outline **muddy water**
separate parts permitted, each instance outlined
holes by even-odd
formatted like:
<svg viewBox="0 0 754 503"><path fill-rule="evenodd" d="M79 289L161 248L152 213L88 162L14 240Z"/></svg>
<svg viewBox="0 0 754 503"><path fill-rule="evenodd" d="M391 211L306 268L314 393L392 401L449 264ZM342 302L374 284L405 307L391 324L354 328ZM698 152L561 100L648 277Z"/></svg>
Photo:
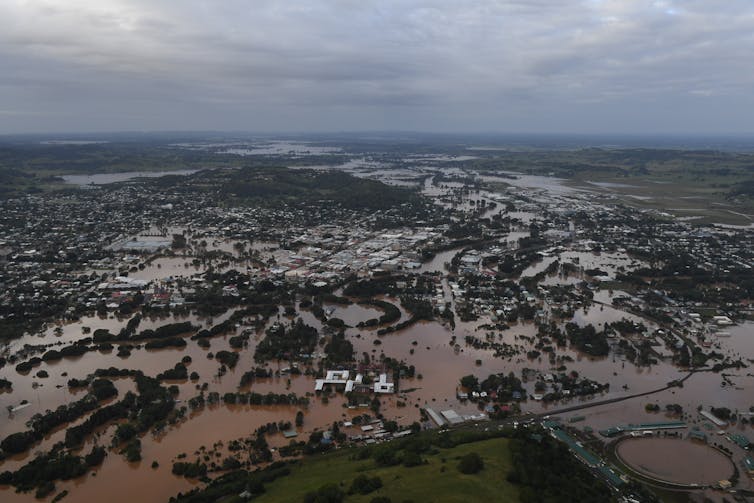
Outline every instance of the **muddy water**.
<svg viewBox="0 0 754 503"><path fill-rule="evenodd" d="M434 322L417 324L403 331L378 337L375 330L348 329L347 333L358 355L365 352L377 359L383 354L415 366L420 377L400 380L400 394L381 398L383 414L405 425L419 418L418 408L428 406L441 410L451 408L461 413L476 413L478 408L473 402L461 402L456 399L456 388L462 376L470 374L483 378L492 373L513 372L519 375L524 367L552 373L552 367L546 357L530 360L524 354L534 346L517 336L535 336L535 327L530 323L513 324L509 329L496 333L496 340L519 347L519 354L508 360L493 357L491 352L465 346L464 335L474 335L484 340L484 331L476 328L487 320L471 323L461 323L453 330ZM203 410L158 439L148 435L142 439L144 461L135 467L125 463L120 456L111 453L96 477L88 475L81 480L58 485L59 489L72 488L71 501L90 501L117 488L134 487L132 497L141 497L148 501L165 498L192 487L190 483L168 474L171 460L182 451L190 454L201 446L246 436L268 421L293 420L297 407L227 407L223 405ZM101 367L138 368L151 376L170 368L184 356L192 356L188 370L200 373L199 383L208 382L210 391L224 392L237 390L241 374L254 367L253 350L263 334L252 336L248 348L241 350L238 366L223 376L218 376L219 363L207 358L208 353L228 348L230 334L211 339L211 348L206 350L189 340L186 349L135 350L130 358L123 360L114 354L88 353L80 357L42 365L33 371L45 368L52 377L40 381L44 385L33 390L31 376L19 376L9 365L0 371L1 375L14 381L14 392L0 395L0 406L17 403L24 397L34 404L0 423L0 436L24 429L23 423L33 414L82 397L54 385L65 383L64 371L71 377L81 377ZM568 370L576 370L584 377L612 384L609 393L547 405L531 400L522 405L523 410L540 411L589 400L613 397L659 388L685 374L664 362L649 368L638 368L615 357L591 358L568 349L557 349L557 355L569 355L574 361L565 363ZM694 410L698 404L735 407L747 411L751 395L731 387L721 390L719 374L701 373L692 377L684 388L669 390L645 400L661 403L680 403L688 410ZM313 429L369 411L365 409L347 409L343 395L333 393L327 406L314 396L305 412L305 422L301 432L303 438ZM589 424L608 426L624 423L635 417L637 422L651 421L644 409L644 401L633 400L606 408L585 412ZM301 397L314 391L314 378L301 375L256 380L248 389L257 392L295 393ZM631 316L614 308L593 306L576 314L578 321L597 324ZM334 306L336 315L353 327L358 321L379 316L380 310L358 305ZM742 352L749 349L751 329L750 325L730 329L732 336L725 340ZM180 389L179 399L184 401L198 393L195 382L174 382ZM98 321L115 332L127 319L81 320L95 327ZM738 385L750 389L752 378L743 371L730 378ZM42 442L36 449L47 449L65 435L63 428ZM120 379L115 382L122 394L133 387L131 379ZM80 325L65 331L63 337L78 338L82 337ZM228 314L210 321L189 317L190 321L206 326L222 321ZM308 324L321 328L319 322L307 311L300 314ZM145 320L140 328L161 325L173 320ZM2 470L19 465L26 457L0 464ZM12 501L31 501L31 495L17 496L8 492ZM284 362L268 364L273 371L288 365ZM149 466L156 459L161 467L154 472ZM281 445L282 439L270 438L271 445ZM524 384L532 394L534 379ZM112 431L101 437L108 443ZM457 346L450 345L454 334ZM397 299L386 299L398 305Z"/></svg>
<svg viewBox="0 0 754 503"><path fill-rule="evenodd" d="M522 271L520 277L523 278L528 277L532 277L546 270L548 266L549 266L559 258L556 257L547 257L531 265Z"/></svg>
<svg viewBox="0 0 754 503"><path fill-rule="evenodd" d="M745 360L750 358L754 358L754 322L746 322L739 325L723 329L718 332L719 335L712 335L710 338L725 351L731 356L737 359L740 358Z"/></svg>
<svg viewBox="0 0 754 503"><path fill-rule="evenodd" d="M323 306L326 311L331 309L334 311L328 316L331 318L340 318L348 325L355 325L361 321L380 317L383 313L381 310L371 307L365 305L353 304L345 306L343 305L334 305L326 304Z"/></svg>
<svg viewBox="0 0 754 503"><path fill-rule="evenodd" d="M68 344L91 336L96 329L106 329L115 334L126 325L131 316L123 316L110 313L105 316L94 315L82 317L77 322L49 324L41 333L22 337L11 342L9 346L12 351L19 349L26 344L34 345L59 343ZM181 315L154 316L148 315L143 317L137 330L152 329L169 323L189 321L193 324L204 326L208 320L191 314ZM85 334L85 327L91 330ZM222 316L214 319L222 321Z"/></svg>
<svg viewBox="0 0 754 503"><path fill-rule="evenodd" d="M671 438L639 438L623 440L617 447L617 454L626 463L637 471L652 478L680 484L714 484L721 480L727 480L732 475L734 470L733 466L726 456L718 451L706 445L686 440Z"/></svg>
<svg viewBox="0 0 754 503"><path fill-rule="evenodd" d="M130 357L124 358L117 356L117 348L107 352L94 351L75 358L65 358L52 362L43 362L28 374L22 375L15 371L14 365L8 365L0 371L0 375L13 383L13 393L0 393L0 409L4 412L8 406L15 406L25 399L32 404L9 417L0 422L0 437L25 428L24 423L32 416L81 398L81 390L69 394L66 384L70 378L83 378L97 369L110 367L140 369L147 375L155 375L172 367L185 356L190 356L193 361L188 366L190 371L198 371L203 381L212 382L217 372L220 365L213 360L207 360L207 352L230 349L227 340L232 334L213 339L209 350L202 349L193 341L187 340L188 344L184 349L171 348L156 350L134 349ZM175 317L164 319L144 319L138 329L152 328L176 321L189 321L200 326L207 327L225 320L233 311L229 311L224 315L211 320L200 319L195 316ZM108 317L107 325L102 327L116 331L127 322ZM49 378L41 379L33 376L40 370L49 372ZM188 383L182 386L187 391L193 392L194 384ZM234 371L230 371L221 381L227 381L232 378ZM120 390L122 380L117 381ZM81 333L73 329L72 333ZM75 339L79 339L83 336L79 335Z"/></svg>
<svg viewBox="0 0 754 503"><path fill-rule="evenodd" d="M75 421L57 428L50 432L41 440L32 446L29 451L8 458L0 466L0 470L15 470L27 463L32 459L36 452L41 452L49 450L55 443L64 441L65 437L65 432L68 427L80 424L86 420L86 416ZM116 387L119 391L119 397L129 391L135 391L135 386L130 379L116 379L114 382ZM7 416L9 420L16 420L22 419L25 423L32 415L27 408ZM101 402L103 406L110 405L119 399L117 396ZM78 399L83 398L85 392L81 390L71 399ZM13 431L26 429L22 425ZM7 433L2 433L3 438Z"/></svg>
<svg viewBox="0 0 754 503"><path fill-rule="evenodd" d="M615 308L610 306L602 305L593 305L577 310L574 314L573 321L582 326L590 324L594 325L598 329L602 328L605 324L617 321L621 319L626 319L638 323L643 323L650 331L654 328L657 328L657 325L638 316Z"/></svg>
<svg viewBox="0 0 754 503"><path fill-rule="evenodd" d="M183 170L177 170L157 172L132 172L106 173L87 175L67 175L61 176L66 183L82 186L97 185L101 185L126 181L138 178L143 178L160 177L170 175L189 175L198 171L196 170L187 169Z"/></svg>
<svg viewBox="0 0 754 503"><path fill-rule="evenodd" d="M136 267L127 274L130 278L152 281L180 278L186 278L201 275L211 268L218 272L224 272L234 269L238 271L245 271L247 267L253 267L258 263L246 256L247 252L260 260L266 260L272 257L279 261L288 260L289 252L279 249L277 243L265 241L243 242L224 238L216 239L211 236L200 235L191 239L193 253L175 256L161 256L145 263L143 268ZM217 251L229 254L221 258L214 258L209 260L201 260L203 253ZM193 264L198 257L202 262ZM201 247L200 243L207 243Z"/></svg>
<svg viewBox="0 0 754 503"><path fill-rule="evenodd" d="M707 410L711 407L727 407L742 414L747 413L754 402L751 391L754 387L754 378L747 377L743 390L736 390L731 387L721 388L722 378L720 374L709 372L697 372L685 381L682 388L677 387L647 396L632 399L622 402L569 413L563 417L582 416L586 418L583 424L596 429L602 429L620 424L661 422L675 420L665 414L665 404L677 404L682 406L684 411L682 419L692 426L697 426L708 432L720 430L697 413L697 407L701 406ZM727 431L740 431L752 433L754 426L740 422L722 428ZM645 411L645 405L649 403L660 405L662 411L658 413Z"/></svg>
<svg viewBox="0 0 754 503"><path fill-rule="evenodd" d="M557 256L547 256L542 260L530 266L521 273L521 277L526 277L533 276L543 271L552 263L558 260L562 263L570 263L578 265L579 271L577 274L581 279L591 279L583 272L590 269L598 269L607 274L598 277L598 279L605 280L615 279L615 274L618 272L634 270L647 264L631 258L623 253L597 253L569 250L557 254ZM544 253L553 253L549 250Z"/></svg>
<svg viewBox="0 0 754 503"><path fill-rule="evenodd" d="M179 492L190 490L197 483L170 475L171 459L177 453L163 455L156 457L144 457L142 461L137 463L129 463L115 451L109 451L104 463L97 470L75 480L56 483L56 493L63 490L70 491L65 501L75 502L108 501L125 503L135 501L165 501ZM23 494L15 493L9 489L2 491L3 501L11 503L36 501L31 493ZM151 442L146 442L142 438L143 452L145 455ZM153 459L161 465L156 469L149 468Z"/></svg>
<svg viewBox="0 0 754 503"><path fill-rule="evenodd" d="M219 405L191 415L188 420L157 439L148 436L143 439L142 462L135 464L129 464L116 454L112 452L96 477L88 476L71 491L71 501L96 501L104 494L113 495L112 501L122 502L141 501L165 501L171 496L191 488L193 483L170 475L170 467L176 456L182 453L187 454L189 459L193 459L193 453L203 446L208 447L219 441L226 443L231 440L247 437L260 425L283 420L293 421L298 408L292 407L253 407L243 406L231 407ZM326 406L315 403L305 412L304 426L299 429L299 439L305 440L316 425L326 425L338 420L347 419L362 411L342 408L336 401ZM271 446L282 445L287 442L278 434L268 438ZM150 468L151 462L157 460L160 466L156 471ZM59 483L59 490L67 486ZM26 497L18 501L29 501Z"/></svg>
<svg viewBox="0 0 754 503"><path fill-rule="evenodd" d="M85 316L74 322L65 322L49 323L38 333L25 335L8 343L3 348L10 353L14 353L20 350L26 345L65 345L91 336L98 329L105 329L116 335L126 325L131 316L122 316L116 313L109 313L103 316L97 315ZM222 315L212 318L196 315L191 313L159 315L153 314L143 316L137 330L154 329L165 324L188 321L195 325L207 327L225 320L236 310L232 309ZM0 373L5 372L4 368Z"/></svg>
<svg viewBox="0 0 754 503"><path fill-rule="evenodd" d="M142 463L128 464L121 457L112 451L96 477L88 475L77 481L57 484L58 490L70 489L70 501L95 501L104 494L115 494L112 501L132 501L136 499L147 501L163 501L181 491L192 487L189 482L172 476L169 472L172 461L180 453L190 454L202 446L209 446L218 441L227 441L248 436L258 427L269 422L292 421L300 407L284 406L267 407L257 406L233 406L217 405L189 415L186 421L171 429L163 436L155 438L148 434L142 438ZM327 406L314 397L308 407L304 407L304 425L299 432L304 441L313 429L325 427L335 421L350 419L355 415L370 411L366 409L348 409L342 395L333 395ZM256 392L293 392L303 396L314 389L314 379L303 376L289 378L258 379L249 388ZM180 359L182 355L199 352L191 347L186 352L172 351L155 356L143 351L134 353L127 365L143 369L148 373ZM212 379L210 389L221 392L237 390L242 369L238 368L221 379ZM65 429L61 428L40 443L34 450L45 450L64 437ZM198 368L200 373L211 371L217 364L205 359L194 358L194 362L188 366L190 370ZM2 463L0 469L15 469L29 460L29 454ZM181 390L179 397L184 399L197 394L191 383L177 383ZM2 501L31 501L31 495L10 495L7 500L4 493ZM87 369L108 365L100 358L93 358ZM272 446L286 443L280 434L269 439ZM155 472L149 467L152 461L158 461L160 468ZM111 435L112 431L103 434L103 441L106 445ZM251 368L252 362L246 357L243 368ZM212 346L220 347L216 338ZM128 378L118 382L120 388L120 382L129 383Z"/></svg>
<svg viewBox="0 0 754 503"><path fill-rule="evenodd" d="M423 263L418 272L446 272L445 265L450 263L453 257L463 249L463 247L459 247L436 253L436 254L430 261Z"/></svg>
<svg viewBox="0 0 754 503"><path fill-rule="evenodd" d="M193 257L162 257L154 260L141 269L129 273L129 278L151 281L159 280L169 278L191 277L206 271L206 266L192 264Z"/></svg>
<svg viewBox="0 0 754 503"><path fill-rule="evenodd" d="M530 237L530 231L523 231L519 230L517 231L512 231L505 237L505 241L510 248L514 249L518 247L518 241L523 238Z"/></svg>
<svg viewBox="0 0 754 503"><path fill-rule="evenodd" d="M532 189L543 190L557 194L570 194L581 190L565 185L568 180L553 177L534 175L528 175L514 172L500 171L510 177L504 177L484 175L479 177L486 182L505 183L512 186L524 189Z"/></svg>
<svg viewBox="0 0 754 503"><path fill-rule="evenodd" d="M520 348L519 354L508 360L496 358L488 350L477 350L465 344L464 339L465 335L472 335L484 340L484 333L462 323L453 331L437 323L418 323L407 330L380 337L373 333L361 332L359 338L351 338L357 353L366 352L376 358L383 354L393 358L402 359L415 366L422 379L405 380L401 382L401 389L420 388L408 394L411 404L428 405L440 403L466 412L477 408L474 404L457 401L455 395L460 378L470 373L485 379L489 374L514 372L518 376L524 368L534 369L542 373L549 373L555 371L546 356L536 359L526 358L526 351L533 349L533 345L517 336L534 337L536 330L533 324L515 324L509 329L499 333L498 340ZM638 367L611 356L600 358L591 357L569 349L558 348L555 353L571 357L574 361L564 363L568 371L575 370L583 377L611 385L609 392L587 399L611 398L662 387L670 381L681 377L685 374L669 364L662 363L649 367ZM538 411L565 405L561 403L545 404L531 400L521 406L525 410ZM533 394L534 380L524 385ZM450 341L454 334L456 338L457 349ZM575 398L564 403L578 402L584 399ZM377 340L381 341L378 346L373 343Z"/></svg>

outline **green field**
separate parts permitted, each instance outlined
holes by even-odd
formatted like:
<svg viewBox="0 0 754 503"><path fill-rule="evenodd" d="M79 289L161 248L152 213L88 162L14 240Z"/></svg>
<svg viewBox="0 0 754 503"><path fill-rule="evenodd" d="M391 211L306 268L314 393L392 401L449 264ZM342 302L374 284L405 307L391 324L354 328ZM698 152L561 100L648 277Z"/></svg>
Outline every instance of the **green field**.
<svg viewBox="0 0 754 503"><path fill-rule="evenodd" d="M630 206L661 211L698 224L718 223L738 225L748 225L754 222L754 184L753 155L749 153L634 148L630 149L585 149L569 151L497 152L465 163L465 168L476 170L483 174L492 174L501 169L520 173L554 176L566 179L566 184L598 194L608 204L617 200Z"/></svg>
<svg viewBox="0 0 754 503"><path fill-rule="evenodd" d="M345 502L368 502L377 496L387 496L395 503L410 501L417 503L442 502L519 502L518 488L505 480L512 465L508 448L509 440L504 437L461 445L448 449L441 449L435 454L423 455L428 464L410 468L401 466L378 467L372 459L356 461L349 459L353 451L346 449L316 458L310 458L292 469L291 475L266 485L266 493L254 500L260 502L301 502L307 492L314 491L327 482L339 483L344 491L348 490L354 478L360 474L381 478L384 487L367 495L348 495ZM470 452L477 452L484 460L485 468L476 475L464 475L457 470L458 458Z"/></svg>

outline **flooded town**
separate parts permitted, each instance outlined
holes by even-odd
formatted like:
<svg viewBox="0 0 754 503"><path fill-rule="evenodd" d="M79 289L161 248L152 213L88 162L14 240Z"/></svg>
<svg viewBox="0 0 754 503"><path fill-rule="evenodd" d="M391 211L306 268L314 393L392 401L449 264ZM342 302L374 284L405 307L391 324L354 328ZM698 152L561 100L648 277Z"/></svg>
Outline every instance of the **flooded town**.
<svg viewBox="0 0 754 503"><path fill-rule="evenodd" d="M754 231L749 224L631 204L624 197L635 186L610 182L581 183L555 174L493 168L496 151L466 146L460 151L389 151L382 142L368 147L284 140L173 143L165 148L228 160L225 166L162 171L95 173L62 176L54 189L0 199L0 406L0 497L5 503L42 500L95 501L104 493L113 501L181 499L235 469L253 470L324 451L376 445L433 430L468 428L482 431L537 428L567 446L572 456L627 501L645 501L635 494L635 483L703 501L732 501L735 495L754 494L754 372L754 325L751 302L754 285Z"/></svg>
<svg viewBox="0 0 754 503"><path fill-rule="evenodd" d="M399 0L213 1L201 0L0 0L0 503L754 503L754 73L754 2L698 0Z"/></svg>

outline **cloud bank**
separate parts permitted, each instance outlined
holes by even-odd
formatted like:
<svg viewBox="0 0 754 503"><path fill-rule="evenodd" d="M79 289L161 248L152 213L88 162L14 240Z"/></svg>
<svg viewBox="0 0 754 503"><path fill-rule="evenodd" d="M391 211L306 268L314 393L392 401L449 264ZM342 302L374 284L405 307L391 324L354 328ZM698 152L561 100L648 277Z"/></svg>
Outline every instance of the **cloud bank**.
<svg viewBox="0 0 754 503"><path fill-rule="evenodd" d="M247 0L95 0L37 1L4 0L0 10L0 132L186 129L227 129L257 131L332 131L389 129L439 131L612 132L698 132L711 133L754 132L754 64L754 4L749 0L474 0L301 0L297 1Z"/></svg>

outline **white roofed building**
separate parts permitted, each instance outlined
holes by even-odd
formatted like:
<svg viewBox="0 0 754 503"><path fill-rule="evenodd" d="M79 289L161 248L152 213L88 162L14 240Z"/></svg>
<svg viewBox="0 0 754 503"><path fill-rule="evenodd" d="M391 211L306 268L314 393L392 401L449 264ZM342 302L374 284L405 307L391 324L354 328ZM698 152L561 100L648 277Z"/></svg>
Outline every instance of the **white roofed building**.
<svg viewBox="0 0 754 503"><path fill-rule="evenodd" d="M374 383L374 393L394 393L395 389L394 390L395 384L387 381L387 374L384 373L379 375L379 380Z"/></svg>

